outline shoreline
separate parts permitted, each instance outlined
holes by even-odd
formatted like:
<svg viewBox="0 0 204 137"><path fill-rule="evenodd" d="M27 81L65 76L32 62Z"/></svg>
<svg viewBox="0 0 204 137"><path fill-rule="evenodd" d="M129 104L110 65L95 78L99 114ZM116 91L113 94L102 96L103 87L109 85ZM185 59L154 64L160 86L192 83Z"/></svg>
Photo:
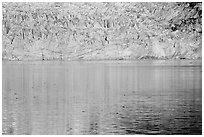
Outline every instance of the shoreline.
<svg viewBox="0 0 204 137"><path fill-rule="evenodd" d="M190 59L191 58L182 59L178 58L166 59L152 59L148 58L150 59L77 59L63 60L57 59L59 60L55 59L57 60L42 60L38 59L34 60L36 59L29 60L8 60L2 59L2 63L4 61L14 62L18 62L19 61L19 62L28 61L32 62L33 61L50 62L59 62L57 61L65 62L80 61L189 61L196 60L194 61L201 60L202 62L202 58Z"/></svg>

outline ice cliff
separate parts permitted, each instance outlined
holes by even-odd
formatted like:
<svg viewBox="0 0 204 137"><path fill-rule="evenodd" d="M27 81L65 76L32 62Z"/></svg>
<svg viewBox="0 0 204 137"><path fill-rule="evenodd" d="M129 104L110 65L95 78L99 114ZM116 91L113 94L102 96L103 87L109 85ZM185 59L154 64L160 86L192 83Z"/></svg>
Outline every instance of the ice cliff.
<svg viewBox="0 0 204 137"><path fill-rule="evenodd" d="M192 2L164 3L98 3L25 3L12 3L2 3L2 11L3 15L2 22L2 56L3 60L72 60L83 59L87 60L114 59L175 59L197 59L202 57L202 3Z"/></svg>

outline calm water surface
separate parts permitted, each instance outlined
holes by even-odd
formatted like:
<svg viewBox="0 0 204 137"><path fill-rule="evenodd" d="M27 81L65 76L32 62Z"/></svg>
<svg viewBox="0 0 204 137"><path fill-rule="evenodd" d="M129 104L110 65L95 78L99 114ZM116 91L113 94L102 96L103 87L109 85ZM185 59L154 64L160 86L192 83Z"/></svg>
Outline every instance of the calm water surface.
<svg viewBox="0 0 204 137"><path fill-rule="evenodd" d="M3 108L2 112L3 116L3 134L202 134L202 69L201 60L193 61L188 60L180 61L146 61L127 61L71 62L15 62L3 61L3 85L2 90Z"/></svg>

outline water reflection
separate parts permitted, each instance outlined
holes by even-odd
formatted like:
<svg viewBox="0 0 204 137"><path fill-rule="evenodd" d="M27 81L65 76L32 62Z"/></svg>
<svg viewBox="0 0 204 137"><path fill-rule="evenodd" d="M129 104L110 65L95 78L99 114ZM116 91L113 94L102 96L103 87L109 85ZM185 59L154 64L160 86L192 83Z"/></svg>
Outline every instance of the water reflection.
<svg viewBox="0 0 204 137"><path fill-rule="evenodd" d="M201 134L202 124L202 104L201 73L201 62L197 61L189 63L188 61L179 62L177 61L156 61L146 62L139 61L137 62L66 62L3 62L3 133L6 134Z"/></svg>

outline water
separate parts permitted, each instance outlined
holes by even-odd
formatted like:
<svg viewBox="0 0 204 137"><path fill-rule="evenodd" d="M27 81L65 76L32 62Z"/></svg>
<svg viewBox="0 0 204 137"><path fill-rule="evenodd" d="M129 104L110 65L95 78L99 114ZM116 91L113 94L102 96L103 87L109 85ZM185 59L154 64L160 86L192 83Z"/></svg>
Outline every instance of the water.
<svg viewBox="0 0 204 137"><path fill-rule="evenodd" d="M195 61L186 60L180 61L120 61L64 62L13 62L3 61L3 97L2 95L3 103L3 134L98 134L202 134L202 128L202 69L201 60Z"/></svg>

